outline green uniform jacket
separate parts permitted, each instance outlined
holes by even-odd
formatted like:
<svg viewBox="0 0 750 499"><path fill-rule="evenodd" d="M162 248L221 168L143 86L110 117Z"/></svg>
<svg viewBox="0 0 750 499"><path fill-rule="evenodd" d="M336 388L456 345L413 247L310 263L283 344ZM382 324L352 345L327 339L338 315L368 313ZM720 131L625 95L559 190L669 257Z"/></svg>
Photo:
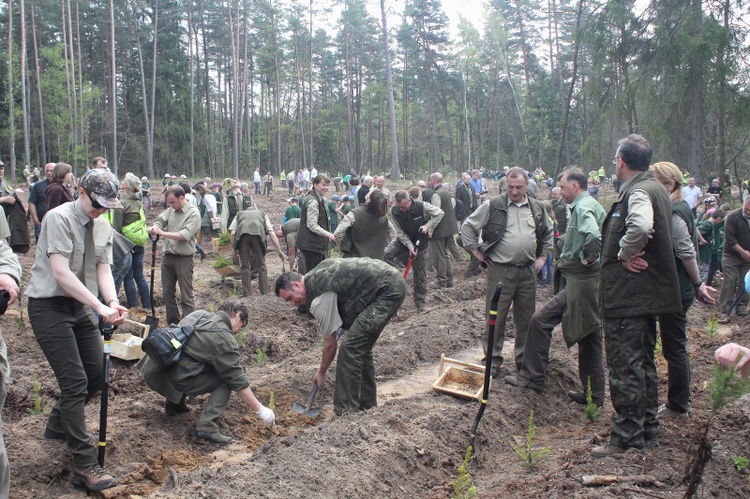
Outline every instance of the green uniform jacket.
<svg viewBox="0 0 750 499"><path fill-rule="evenodd" d="M672 209L668 194L664 188L654 177L653 172L645 171L630 179L611 208L603 224L603 242L600 291L604 319L619 318L679 312L682 308L672 240ZM654 214L653 233L643 249L648 268L638 274L627 270L619 259L620 242L627 230L626 222L629 198L634 189L643 190L649 196Z"/></svg>
<svg viewBox="0 0 750 499"><path fill-rule="evenodd" d="M238 212L236 216L235 248L238 248L241 236L246 234L251 235L258 236L261 240L264 251L266 250L267 242L265 220L266 216L263 212L253 209Z"/></svg>
<svg viewBox="0 0 750 499"><path fill-rule="evenodd" d="M388 219L386 215L381 217L369 213L365 207L360 207L353 211L355 219L354 225L348 229L350 233L352 242L351 249L346 255L346 257L367 257L380 260L384 259L384 250L388 243Z"/></svg>
<svg viewBox="0 0 750 499"><path fill-rule="evenodd" d="M601 314L599 304L599 264L588 266L582 264L580 260L587 260L592 257L599 259L602 245L601 228L606 214L601 205L586 192L582 192L570 206L572 210L564 245L556 268L555 283L556 293L558 287L564 287L568 290L566 308L562 316L563 336L569 349L588 335L601 329Z"/></svg>
<svg viewBox="0 0 750 499"><path fill-rule="evenodd" d="M193 333L183 348L183 357L174 367L167 371L161 371L155 362L145 355L136 366L141 372L148 386L175 403L179 402L183 394L189 392L194 379L207 371L212 372L232 390L237 391L249 386L249 382L240 364L240 354L228 315L223 311L213 314L199 309L180 320L180 325L191 324L203 314L202 318L195 324Z"/></svg>

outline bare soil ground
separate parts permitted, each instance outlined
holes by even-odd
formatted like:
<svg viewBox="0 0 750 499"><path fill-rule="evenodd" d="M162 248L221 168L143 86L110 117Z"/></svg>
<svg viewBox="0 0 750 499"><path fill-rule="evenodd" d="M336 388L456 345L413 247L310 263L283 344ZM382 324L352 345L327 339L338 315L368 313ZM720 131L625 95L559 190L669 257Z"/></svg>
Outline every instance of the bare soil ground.
<svg viewBox="0 0 750 499"><path fill-rule="evenodd" d="M248 334L241 347L243 363L255 392L266 405L273 393L278 424L267 428L234 396L224 416L222 431L235 437L230 446L222 447L196 441L192 431L206 397L191 400L192 413L173 417L164 415L163 398L146 387L132 362L112 360L106 467L119 479L119 486L104 492L105 497L134 498L143 496L173 498L310 497L453 497L453 483L469 442L469 434L479 403L434 392L432 388L441 355L481 363L485 278L463 279L467 261L453 264L457 287L443 291L430 287L427 313L417 313L410 296L374 348L380 406L364 413L334 418L332 407L334 369L315 403L324 409L315 421L290 411L295 402L305 402L320 359L321 346L314 323L271 294L246 299L252 311ZM712 309L695 304L689 313L689 346L693 372L693 416L688 423L664 421L659 436L661 445L644 455L633 451L616 458L596 459L589 454L592 446L606 441L612 409L608 400L597 420L588 422L583 409L565 396L577 383L576 351L566 349L558 329L553 340L547 386L541 395L495 380L477 438L479 459L470 469L478 497L680 497L685 490L681 483L694 432L707 417L706 400L714 349L729 340L750 344L749 320L736 320L712 338L705 331ZM11 498L83 497L85 493L70 484L70 457L64 444L42 438L46 417L29 411L34 405L33 377L39 381L43 407L53 404L59 394L57 383L34 338L24 311L16 304L0 320L13 371L2 426L12 468ZM750 498L749 474L736 471L730 457L750 454L750 404L746 398L719 415L710 434L714 447L700 493L706 497ZM211 269L210 260L196 262L197 307L209 309L238 288ZM552 449L552 455L531 471L527 470L509 443L525 444L528 415L533 408L537 427L534 445ZM585 487L581 482L583 475L633 475L653 474L660 486L623 483L602 487ZM271 196L255 198L274 223L281 223L286 189L276 189ZM98 435L99 398L87 405L87 423L94 439ZM666 362L659 358L660 397L666 396ZM256 365L256 350L267 344L269 354L264 366ZM33 261L33 250L22 258L25 281ZM515 333L510 320L505 347L510 354ZM280 270L280 263L269 255L271 281ZM550 288L539 289L538 303L551 298ZM162 305L157 262L156 304ZM156 310L163 317L163 305Z"/></svg>

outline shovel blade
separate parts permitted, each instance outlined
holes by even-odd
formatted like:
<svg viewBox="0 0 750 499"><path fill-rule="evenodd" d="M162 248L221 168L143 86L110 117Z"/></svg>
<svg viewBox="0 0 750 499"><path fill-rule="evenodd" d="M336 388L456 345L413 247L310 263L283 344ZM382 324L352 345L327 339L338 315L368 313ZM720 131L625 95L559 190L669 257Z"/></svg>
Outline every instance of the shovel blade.
<svg viewBox="0 0 750 499"><path fill-rule="evenodd" d="M153 317L149 316L145 318L144 323L145 325L149 326L151 332L159 326L159 321L157 317Z"/></svg>
<svg viewBox="0 0 750 499"><path fill-rule="evenodd" d="M299 403L295 403L292 408L293 412L299 413L314 419L318 416L321 410L320 408L312 408L308 409L305 405Z"/></svg>

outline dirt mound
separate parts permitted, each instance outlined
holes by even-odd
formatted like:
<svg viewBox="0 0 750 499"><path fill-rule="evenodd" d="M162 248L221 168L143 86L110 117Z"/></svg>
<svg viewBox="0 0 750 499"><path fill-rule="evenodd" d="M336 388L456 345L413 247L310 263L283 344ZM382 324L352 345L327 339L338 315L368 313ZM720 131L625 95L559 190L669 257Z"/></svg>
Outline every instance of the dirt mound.
<svg viewBox="0 0 750 499"><path fill-rule="evenodd" d="M221 431L235 438L226 448L195 440L192 433L206 397L188 400L193 412L172 417L164 415L164 399L147 388L132 362L112 361L106 466L121 482L104 497L307 497L453 497L452 484L465 453L478 402L435 393L431 387L441 355L481 363L480 341L484 325L484 278L463 279L467 261L454 264L457 286L450 289L429 288L427 312L418 314L410 297L384 331L374 350L380 406L364 413L335 418L332 409L334 368L314 404L323 410L316 420L290 411L295 402L304 403L320 361L321 343L314 323L271 294L247 298L251 311L250 325L241 347L242 361L254 390L263 403L275 402L278 424L268 428L234 396L222 420ZM478 429L478 461L470 469L480 497L672 497L682 493L681 481L693 432L707 418L706 391L713 349L729 340L750 344L748 321L740 319L711 337L705 330L711 310L696 304L689 314L689 345L693 371L693 416L687 423L664 420L659 434L660 446L642 454L632 451L621 457L598 460L590 455L591 446L606 441L612 409L609 401L593 423L565 393L577 384L577 351L566 349L559 330L554 333L547 384L542 394L504 384L501 378L494 380L486 411ZM78 497L84 494L70 485L70 457L63 442L44 440L45 411L59 396L56 381L32 334L21 308L14 305L0 321L12 365L12 380L4 414L4 433L12 469L12 498ZM746 456L750 445L747 401L723 412L715 421L713 456L705 472L703 494L730 499L750 496L747 475L734 469L732 455ZM195 285L198 306L209 310L238 289L233 281L222 279L208 260L196 263ZM534 447L549 447L553 453L530 472L509 444L525 445L529 412L534 409L536 429ZM626 483L603 487L586 487L581 484L582 475L637 475L652 474L664 487ZM279 224L286 194L278 188L270 197L256 196L259 205ZM85 408L91 438L97 438L99 398ZM666 394L666 363L659 361L660 395ZM505 347L508 359L515 333L509 319ZM282 269L279 260L268 258L270 279ZM538 299L541 304L552 296L550 288L539 288ZM27 278L33 254L22 256ZM150 315L150 310L139 310L137 321ZM157 315L164 316L159 289Z"/></svg>

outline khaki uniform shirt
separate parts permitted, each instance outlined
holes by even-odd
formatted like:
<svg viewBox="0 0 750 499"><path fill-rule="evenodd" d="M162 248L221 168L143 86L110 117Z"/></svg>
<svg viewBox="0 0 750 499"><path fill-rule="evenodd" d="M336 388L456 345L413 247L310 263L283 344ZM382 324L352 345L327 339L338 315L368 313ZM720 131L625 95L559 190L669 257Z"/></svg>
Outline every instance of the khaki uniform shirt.
<svg viewBox="0 0 750 499"><path fill-rule="evenodd" d="M89 248L85 246L86 225L91 219L84 210L80 199L70 203L66 203L48 212L43 219L30 280L26 293L27 298L71 297L54 278L51 269L50 254L61 254L68 260L70 269L77 278L86 284L88 289L94 294L98 294L96 283L86 283L85 279L86 271L84 265L86 252L95 251L95 263L112 264L112 230L110 224L101 217L94 219L93 236L95 248ZM89 269L90 274L95 274L95 269Z"/></svg>
<svg viewBox="0 0 750 499"><path fill-rule="evenodd" d="M4 241L0 240L0 274L7 274L14 278L18 284L20 282L22 269L17 256L13 253L11 249ZM6 347L0 332L0 383L9 383L10 375L10 368L8 360Z"/></svg>
<svg viewBox="0 0 750 499"><path fill-rule="evenodd" d="M169 254L183 256L192 256L195 251L195 245L197 241L197 234L200 229L201 221L200 214L198 208L187 203L181 210L174 211L171 207L162 212L154 224L165 232L178 232L186 241L180 241L164 238L164 242L163 246L165 254Z"/></svg>

